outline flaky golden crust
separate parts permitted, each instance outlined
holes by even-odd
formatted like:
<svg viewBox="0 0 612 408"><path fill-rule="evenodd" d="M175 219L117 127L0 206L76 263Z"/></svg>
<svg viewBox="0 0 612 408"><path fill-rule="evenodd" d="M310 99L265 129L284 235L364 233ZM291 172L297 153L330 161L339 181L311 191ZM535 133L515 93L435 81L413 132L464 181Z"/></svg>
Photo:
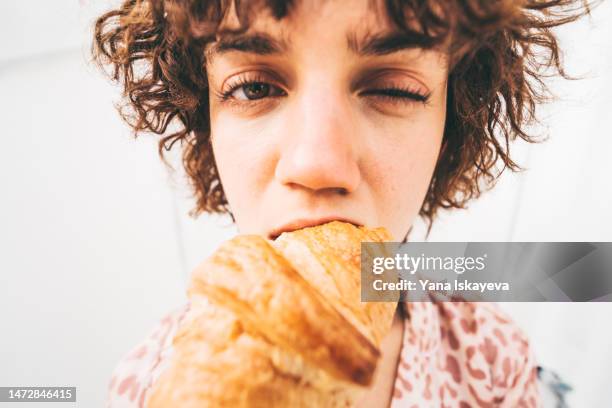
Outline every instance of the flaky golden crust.
<svg viewBox="0 0 612 408"><path fill-rule="evenodd" d="M361 242L380 242L393 240L391 236L384 228L371 229L340 222L331 222L324 226L303 229L281 235L273 244L285 257L305 278L309 283L317 288L339 310L373 342L377 347L388 330L395 308L394 303L384 302L361 302Z"/></svg>
<svg viewBox="0 0 612 408"><path fill-rule="evenodd" d="M360 241L382 241L392 239L383 229L359 228L347 223L333 222L327 224L282 234L274 243L256 235L241 235L225 243L208 259L194 271L188 293L192 305L173 340L174 353L169 367L154 386L147 402L149 408L186 407L349 407L372 380L379 355L380 341L389 329L395 307L393 303L360 303Z"/></svg>

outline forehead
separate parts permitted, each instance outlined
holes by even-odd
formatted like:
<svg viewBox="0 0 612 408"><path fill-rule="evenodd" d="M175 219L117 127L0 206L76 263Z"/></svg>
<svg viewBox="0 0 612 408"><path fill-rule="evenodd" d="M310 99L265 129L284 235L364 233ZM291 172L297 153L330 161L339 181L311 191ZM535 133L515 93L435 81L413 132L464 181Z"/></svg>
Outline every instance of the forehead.
<svg viewBox="0 0 612 408"><path fill-rule="evenodd" d="M235 50L254 52L260 54L276 54L313 48L340 49L364 56L385 55L408 49L435 49L439 51L445 51L440 44L419 30L419 22L407 20L402 30L392 21L383 0L302 0L294 2L280 16L275 8L275 1L257 0L253 2L242 2L238 12L233 3L221 21L214 41L208 45L207 52L210 62L220 51ZM445 57L443 52L439 55Z"/></svg>
<svg viewBox="0 0 612 408"><path fill-rule="evenodd" d="M294 41L303 33L316 34L321 37L331 37L342 32L348 42L354 42L374 33L387 32L392 30L392 23L388 17L383 0L299 0L291 2L285 14L279 18L274 16L275 10L274 1L259 0L261 1L246 2L238 14L244 14L239 19L237 14L235 4L231 5L220 24L217 39L221 39L224 35L242 32L250 32L265 33L276 39L288 44Z"/></svg>

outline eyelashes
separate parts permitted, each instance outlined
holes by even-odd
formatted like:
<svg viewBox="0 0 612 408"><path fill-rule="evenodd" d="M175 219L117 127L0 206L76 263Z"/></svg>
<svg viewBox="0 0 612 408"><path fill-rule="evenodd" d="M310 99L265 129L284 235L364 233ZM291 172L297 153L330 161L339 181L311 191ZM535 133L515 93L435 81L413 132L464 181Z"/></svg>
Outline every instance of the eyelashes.
<svg viewBox="0 0 612 408"><path fill-rule="evenodd" d="M279 87L274 85L262 78L255 78L239 77L234 83L230 83L226 90L222 91L218 95L221 101L227 101L231 99L235 99L241 101L254 101L269 97L273 97L286 96L286 93Z"/></svg>
<svg viewBox="0 0 612 408"><path fill-rule="evenodd" d="M383 88L381 89L375 89L363 91L360 95L373 96L381 99L385 99L393 101L404 100L415 102L420 102L426 105L429 101L432 93L419 93L418 91L414 91L410 89L396 88Z"/></svg>
<svg viewBox="0 0 612 408"><path fill-rule="evenodd" d="M255 104L270 98L275 98L287 96L287 92L280 87L265 78L256 76L254 77L242 76L227 85L225 90L219 92L215 92L221 102L231 102L235 104ZM397 104L408 104L421 103L425 106L430 100L431 92L425 92L416 88L397 86L399 85L385 85L372 87L359 92L359 96L366 97L375 101Z"/></svg>

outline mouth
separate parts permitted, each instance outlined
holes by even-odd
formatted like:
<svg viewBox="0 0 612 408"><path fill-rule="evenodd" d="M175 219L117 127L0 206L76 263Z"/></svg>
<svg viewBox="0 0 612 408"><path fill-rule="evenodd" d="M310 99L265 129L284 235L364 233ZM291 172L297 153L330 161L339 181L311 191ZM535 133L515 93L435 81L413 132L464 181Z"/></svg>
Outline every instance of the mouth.
<svg viewBox="0 0 612 408"><path fill-rule="evenodd" d="M287 232L291 232L299 229L316 226L328 223L333 221L337 221L349 223L357 227L362 226L363 224L350 219L345 218L341 217L332 216L330 217L325 217L313 219L297 219L290 222L281 226L270 231L268 235L268 239L272 240L276 240L282 233Z"/></svg>

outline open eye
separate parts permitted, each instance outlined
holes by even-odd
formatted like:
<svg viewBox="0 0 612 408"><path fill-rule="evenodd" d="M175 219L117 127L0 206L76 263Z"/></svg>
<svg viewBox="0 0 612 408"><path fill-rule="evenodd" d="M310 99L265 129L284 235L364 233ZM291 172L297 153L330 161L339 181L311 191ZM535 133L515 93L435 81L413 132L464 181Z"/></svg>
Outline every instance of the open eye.
<svg viewBox="0 0 612 408"><path fill-rule="evenodd" d="M269 83L261 81L240 81L236 84L232 85L228 91L224 92L224 99L232 98L233 99L242 101L257 100L269 97L285 96L285 92L281 89Z"/></svg>

